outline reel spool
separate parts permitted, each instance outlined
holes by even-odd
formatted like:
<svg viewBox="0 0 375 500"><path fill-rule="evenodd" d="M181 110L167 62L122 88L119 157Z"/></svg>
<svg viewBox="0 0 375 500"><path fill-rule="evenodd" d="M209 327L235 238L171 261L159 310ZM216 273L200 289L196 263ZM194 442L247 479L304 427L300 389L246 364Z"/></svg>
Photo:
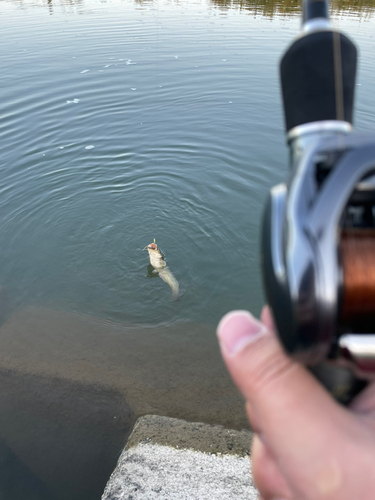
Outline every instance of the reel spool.
<svg viewBox="0 0 375 500"><path fill-rule="evenodd" d="M370 227L358 228L354 227L342 230L339 245L339 259L341 263L342 273L342 293L339 322L343 324L347 324L349 329L356 332L375 332L375 227Z"/></svg>
<svg viewBox="0 0 375 500"><path fill-rule="evenodd" d="M341 280L339 292L338 319L339 324L346 330L358 333L370 333L375 332L375 176L370 176L370 178L364 179L356 186L341 218L338 240L338 264L341 269Z"/></svg>

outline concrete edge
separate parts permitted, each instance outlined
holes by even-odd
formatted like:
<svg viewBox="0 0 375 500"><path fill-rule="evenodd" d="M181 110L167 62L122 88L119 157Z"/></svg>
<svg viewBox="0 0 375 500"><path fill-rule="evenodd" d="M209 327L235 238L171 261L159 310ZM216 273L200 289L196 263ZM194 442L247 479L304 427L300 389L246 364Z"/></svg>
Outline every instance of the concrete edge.
<svg viewBox="0 0 375 500"><path fill-rule="evenodd" d="M242 457L249 456L253 435L252 431L246 430L239 431L225 428L219 425L211 425L198 422L188 422L184 420L155 415L146 415L138 418L128 439L124 452L141 443L157 444L178 449L188 449L205 453L220 455L234 455Z"/></svg>

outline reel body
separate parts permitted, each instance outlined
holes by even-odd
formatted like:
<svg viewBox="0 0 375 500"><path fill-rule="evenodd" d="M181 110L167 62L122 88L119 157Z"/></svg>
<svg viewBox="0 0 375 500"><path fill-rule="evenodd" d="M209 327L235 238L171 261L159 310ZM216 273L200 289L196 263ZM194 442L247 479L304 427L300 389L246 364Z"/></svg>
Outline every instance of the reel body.
<svg viewBox="0 0 375 500"><path fill-rule="evenodd" d="M339 365L348 367L360 378L375 378L375 336L368 335L375 330L375 304L370 290L375 287L365 269L358 274L355 269L361 266L363 249L367 246L370 259L375 260L371 250L375 248L374 213L375 199L375 179L370 178L375 175L375 138L351 134L321 139L307 150L299 162L289 184L276 185L271 191L264 218L262 242L263 272L267 295L279 334L286 349L296 360L308 365L315 365L327 358ZM366 289L361 292L368 299L356 300L365 279L368 283ZM375 261L368 269L369 275L375 267ZM365 218L370 208L371 218Z"/></svg>
<svg viewBox="0 0 375 500"><path fill-rule="evenodd" d="M357 49L351 40L331 27L326 0L303 0L302 32L286 51L281 61L280 72L287 138L290 149L291 171L290 181L274 187L271 191L264 216L262 240L262 266L266 295L282 342L287 352L295 359L309 366L314 373L339 401L347 404L369 379L375 378L375 138L352 133L352 124L357 54Z"/></svg>

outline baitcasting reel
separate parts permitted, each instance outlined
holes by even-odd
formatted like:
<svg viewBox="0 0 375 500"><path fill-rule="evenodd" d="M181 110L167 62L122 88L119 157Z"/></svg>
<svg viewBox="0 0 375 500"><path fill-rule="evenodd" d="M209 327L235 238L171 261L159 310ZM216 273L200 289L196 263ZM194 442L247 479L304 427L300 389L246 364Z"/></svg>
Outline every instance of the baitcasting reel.
<svg viewBox="0 0 375 500"><path fill-rule="evenodd" d="M264 218L262 244L263 272L266 293L281 340L288 353L295 359L307 365L338 400L346 404L375 376L375 138L352 133L352 121L357 53L355 45L344 35L332 29L328 18L326 1L304 0L302 33L286 52L281 61L281 77L285 118L292 170L289 182L274 187L271 191Z"/></svg>

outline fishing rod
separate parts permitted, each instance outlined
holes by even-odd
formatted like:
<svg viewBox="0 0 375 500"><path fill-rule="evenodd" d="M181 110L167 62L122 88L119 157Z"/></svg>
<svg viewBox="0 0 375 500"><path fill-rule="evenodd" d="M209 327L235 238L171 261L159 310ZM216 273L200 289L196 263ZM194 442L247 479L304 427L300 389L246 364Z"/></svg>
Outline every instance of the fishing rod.
<svg viewBox="0 0 375 500"><path fill-rule="evenodd" d="M289 181L272 187L264 215L262 241L262 269L266 295L283 345L292 358L308 366L328 390L343 404L347 404L371 380L375 379L375 137L354 133L352 124L357 57L357 48L347 36L333 28L329 21L327 0L303 0L302 31L283 55L280 68L286 135L290 153L291 174Z"/></svg>

